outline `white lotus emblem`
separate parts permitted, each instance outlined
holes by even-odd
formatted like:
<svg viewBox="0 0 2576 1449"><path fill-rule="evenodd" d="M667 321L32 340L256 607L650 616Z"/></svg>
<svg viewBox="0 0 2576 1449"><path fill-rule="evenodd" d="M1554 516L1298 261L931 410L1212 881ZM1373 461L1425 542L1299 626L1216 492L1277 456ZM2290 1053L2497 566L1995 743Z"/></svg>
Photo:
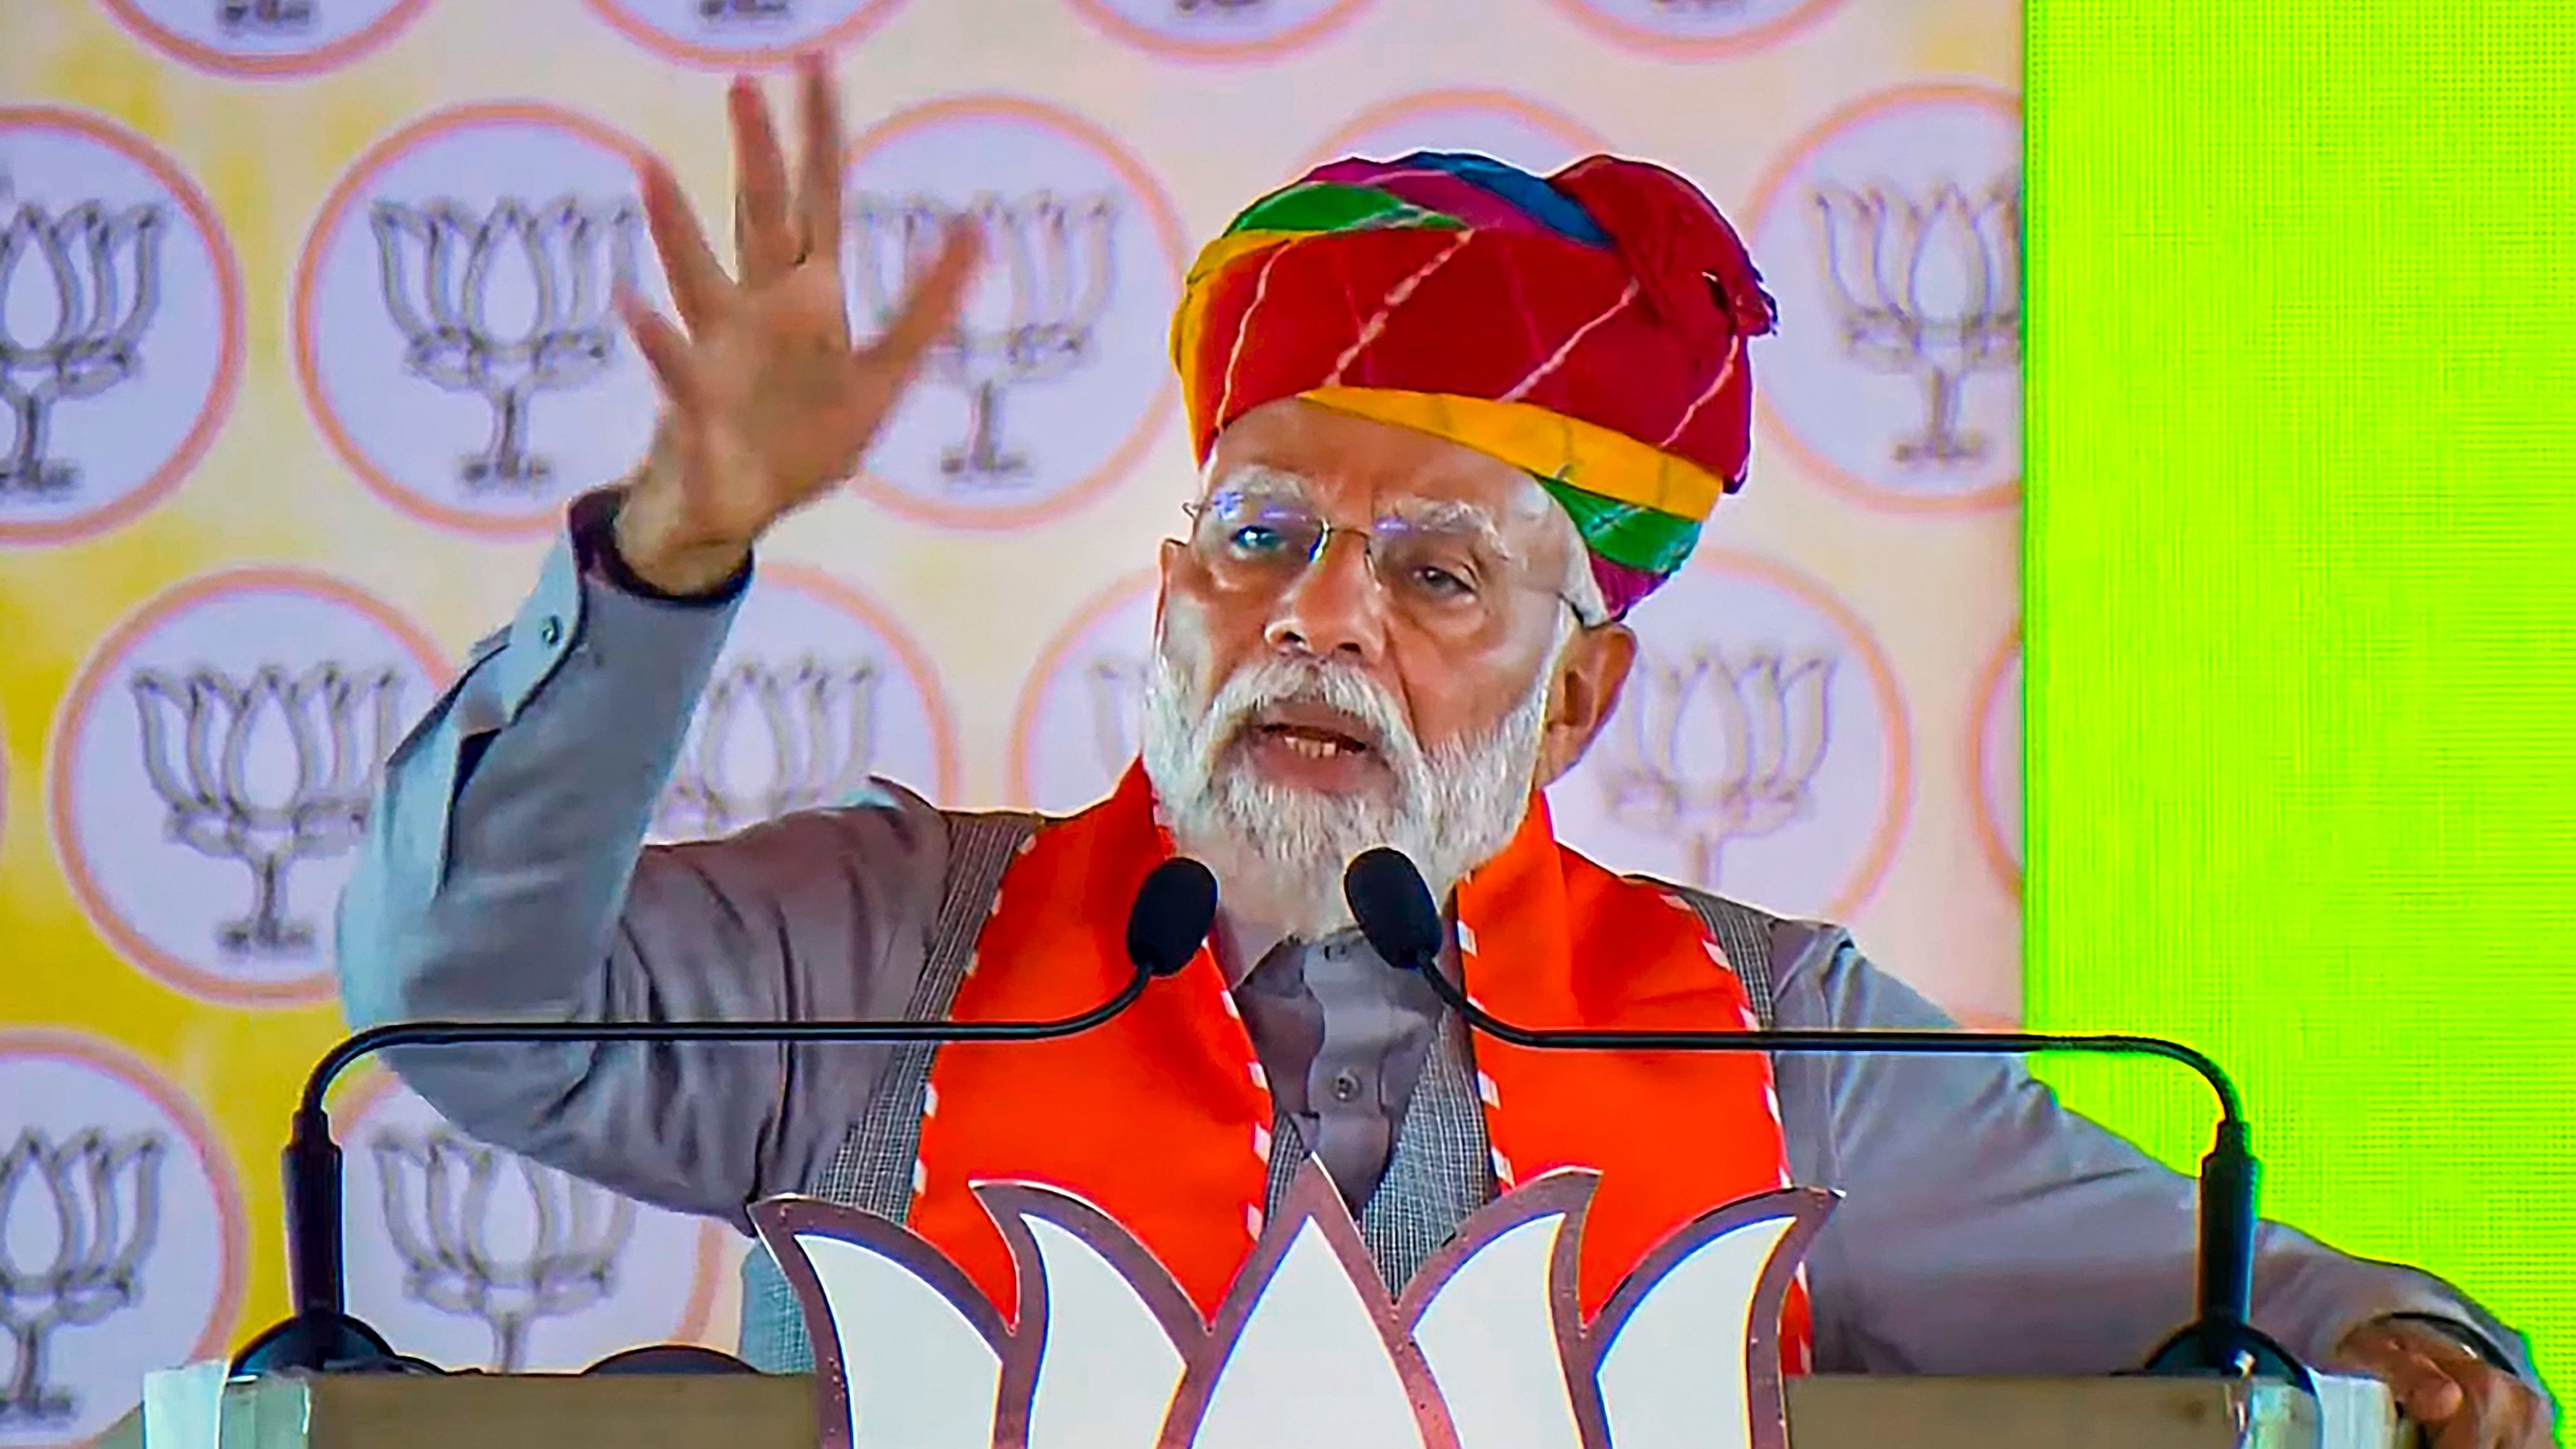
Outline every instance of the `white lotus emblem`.
<svg viewBox="0 0 2576 1449"><path fill-rule="evenodd" d="M792 1197L755 1205L754 1222L799 1295L815 1349L823 1449L1148 1449L1263 1449L1267 1446L1420 1446L1424 1449L1786 1449L1777 1335L1780 1309L1803 1253L1835 1202L1823 1189L1786 1189L1716 1208L1650 1252L1588 1324L1577 1310L1576 1250L1596 1175L1571 1169L1540 1177L1479 1211L1398 1297L1386 1292L1336 1189L1310 1161L1209 1323L1147 1251L1098 1209L1054 1190L1015 1184L976 1188L1014 1254L1021 1298L1011 1322L938 1250L900 1225L856 1210Z"/></svg>

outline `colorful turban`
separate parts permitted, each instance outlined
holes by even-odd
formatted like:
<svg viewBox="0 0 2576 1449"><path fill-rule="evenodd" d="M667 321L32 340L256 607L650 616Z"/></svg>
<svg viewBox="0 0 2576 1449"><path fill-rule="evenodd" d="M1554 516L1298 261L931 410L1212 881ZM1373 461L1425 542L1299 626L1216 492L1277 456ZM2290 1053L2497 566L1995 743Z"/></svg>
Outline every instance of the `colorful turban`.
<svg viewBox="0 0 2576 1449"><path fill-rule="evenodd" d="M1197 457L1204 463L1219 431L1250 409L1285 396L1430 433L1498 457L1535 475L1572 517L1614 616L1624 612L1683 564L1720 496L1741 487L1749 455L1751 381L1744 340L1771 331L1775 313L1739 238L1709 201L1679 175L1646 163L1595 155L1543 179L1480 155L1420 152L1395 161L1339 160L1252 204L1192 265L1172 338Z"/></svg>

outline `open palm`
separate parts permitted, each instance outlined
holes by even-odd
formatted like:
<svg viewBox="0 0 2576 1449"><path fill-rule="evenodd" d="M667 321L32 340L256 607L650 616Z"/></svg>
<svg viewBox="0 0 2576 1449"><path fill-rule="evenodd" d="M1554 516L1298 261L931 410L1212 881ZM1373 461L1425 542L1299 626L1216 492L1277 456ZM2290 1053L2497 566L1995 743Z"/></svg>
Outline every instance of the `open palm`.
<svg viewBox="0 0 2576 1449"><path fill-rule="evenodd" d="M618 299L621 314L656 376L666 403L652 462L634 485L617 525L617 545L630 566L656 586L692 592L724 578L772 522L850 476L919 368L926 349L953 325L976 262L977 238L970 224L953 224L933 265L916 281L881 337L853 346L841 274L842 138L835 97L822 59L809 55L798 64L800 155L793 182L766 104L753 82L738 78L728 95L737 177L735 269L723 268L665 164L649 160L641 173L646 214L679 317L676 324L631 292Z"/></svg>

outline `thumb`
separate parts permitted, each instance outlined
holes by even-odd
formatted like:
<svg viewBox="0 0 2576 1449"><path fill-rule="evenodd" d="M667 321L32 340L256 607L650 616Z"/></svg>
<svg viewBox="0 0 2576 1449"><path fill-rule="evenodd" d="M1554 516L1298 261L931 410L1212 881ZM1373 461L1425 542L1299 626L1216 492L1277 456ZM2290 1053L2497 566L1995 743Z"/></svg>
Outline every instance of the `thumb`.
<svg viewBox="0 0 2576 1449"><path fill-rule="evenodd" d="M2388 1385L2393 1398L2408 1417L2420 1423L2441 1423L2459 1413L2466 1403L2463 1387L2432 1358L2396 1336L2383 1332L2364 1332L2347 1341L2337 1366L2343 1370L2377 1377Z"/></svg>
<svg viewBox="0 0 2576 1449"><path fill-rule="evenodd" d="M2465 1405L2465 1393L2461 1386L2446 1374L2430 1367L2415 1371L2412 1381L2397 1395L2408 1417L2422 1423L2443 1423L2456 1416Z"/></svg>

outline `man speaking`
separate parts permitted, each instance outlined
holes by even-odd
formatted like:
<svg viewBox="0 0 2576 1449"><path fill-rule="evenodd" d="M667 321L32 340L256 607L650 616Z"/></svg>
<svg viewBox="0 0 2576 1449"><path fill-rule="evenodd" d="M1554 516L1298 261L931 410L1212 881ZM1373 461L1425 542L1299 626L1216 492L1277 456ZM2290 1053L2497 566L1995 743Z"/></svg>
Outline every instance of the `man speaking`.
<svg viewBox="0 0 2576 1449"><path fill-rule="evenodd" d="M1387 1281L1400 1285L1466 1215L1519 1178L1571 1163L1601 1171L1579 1277L1589 1307L1662 1235L1714 1205L1794 1181L1843 1190L1783 1328L1790 1368L1918 1373L2102 1373L2132 1368L2191 1312L2192 1185L2073 1114L2009 1059L1480 1051L1423 982L1378 960L1350 921L1340 882L1354 855L1390 843L1419 863L1449 921L1447 963L1496 1015L1540 1025L1615 1029L1947 1026L1928 1003L1863 960L1842 932L1601 869L1555 841L1540 789L1574 765L1611 713L1636 651L1623 618L1679 566L1748 463L1751 341L1772 328L1771 304L1733 231L1691 185L1656 166L1596 156L1543 180L1477 156L1338 162L1252 204L1193 265L1172 341L1203 481L1183 538L1166 542L1141 758L1104 802L1061 821L946 812L895 787L702 844L641 843L765 528L849 478L973 276L975 238L960 229L880 338L852 347L840 272L840 128L822 63L806 62L794 171L751 84L730 94L738 183L730 275L658 162L642 178L677 322L627 296L621 309L667 400L651 459L626 483L580 499L532 600L395 753L341 917L340 964L352 1019L1038 1018L1082 1010L1127 979L1119 936L1136 882L1175 852L1207 862L1222 891L1209 952L1105 1028L1056 1043L1002 1047L555 1045L413 1050L396 1063L414 1089L466 1131L652 1203L744 1224L747 1203L782 1192L827 1196L904 1219L1006 1303L1010 1260L967 1184L1016 1177L1071 1190L1131 1228L1205 1310L1244 1260L1286 1167L1315 1155L1346 1195ZM2517 1338L2443 1283L2264 1227L2253 1319L2305 1360L2379 1373L2444 1445L2542 1445L2550 1416ZM754 1273L745 1307L747 1357L787 1368L805 1353L773 1274Z"/></svg>

